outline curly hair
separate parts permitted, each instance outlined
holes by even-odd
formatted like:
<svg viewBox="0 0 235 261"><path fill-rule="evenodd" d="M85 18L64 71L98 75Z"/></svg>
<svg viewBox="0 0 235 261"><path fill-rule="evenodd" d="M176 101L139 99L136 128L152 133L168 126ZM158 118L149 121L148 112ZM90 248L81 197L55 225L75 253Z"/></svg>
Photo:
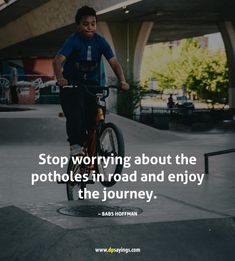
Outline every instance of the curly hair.
<svg viewBox="0 0 235 261"><path fill-rule="evenodd" d="M93 8L86 6L82 6L84 7L79 8L77 11L75 18L75 22L78 24L79 24L82 18L82 17L87 16L94 16L96 19L97 21L97 17L96 12Z"/></svg>

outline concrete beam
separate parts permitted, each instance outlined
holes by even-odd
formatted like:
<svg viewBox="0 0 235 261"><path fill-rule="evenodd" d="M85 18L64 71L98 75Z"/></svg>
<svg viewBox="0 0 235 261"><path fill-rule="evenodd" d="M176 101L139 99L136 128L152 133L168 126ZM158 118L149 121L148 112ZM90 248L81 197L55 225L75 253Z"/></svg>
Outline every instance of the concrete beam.
<svg viewBox="0 0 235 261"><path fill-rule="evenodd" d="M61 0L51 0L46 3L29 12L15 20L0 28L0 49L1 49L37 36L43 35L44 34L74 23L74 19L77 9L83 5L87 5L91 6L97 10L95 11L99 11L118 3L123 2L120 0L104 0L100 1L84 0L69 0L65 1Z"/></svg>

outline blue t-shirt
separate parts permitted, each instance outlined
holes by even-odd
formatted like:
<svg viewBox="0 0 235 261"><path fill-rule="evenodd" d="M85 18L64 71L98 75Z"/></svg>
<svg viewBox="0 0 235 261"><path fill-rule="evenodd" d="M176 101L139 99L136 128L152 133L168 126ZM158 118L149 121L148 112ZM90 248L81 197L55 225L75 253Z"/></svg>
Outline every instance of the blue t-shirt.
<svg viewBox="0 0 235 261"><path fill-rule="evenodd" d="M114 56L113 52L110 46L106 40L102 37L96 33L94 35L91 39L87 39L82 36L80 32L76 32L69 37L65 42L63 46L58 53L66 57L65 63L63 65L63 74L64 78L68 80L70 84L78 84L81 82L86 81L95 82L99 84L101 81L101 62L102 54L108 60Z"/></svg>

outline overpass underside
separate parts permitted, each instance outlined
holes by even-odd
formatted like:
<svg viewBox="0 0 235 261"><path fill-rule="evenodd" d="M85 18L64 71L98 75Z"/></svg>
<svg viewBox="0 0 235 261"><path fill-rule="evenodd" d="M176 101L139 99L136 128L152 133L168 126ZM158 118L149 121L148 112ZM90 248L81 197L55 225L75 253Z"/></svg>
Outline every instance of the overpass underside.
<svg viewBox="0 0 235 261"><path fill-rule="evenodd" d="M139 79L141 61L145 44L170 41L217 32L221 32L224 40L229 67L230 87L230 107L235 108L235 24L233 18L233 12L235 4L231 1L215 0L200 0L196 1L192 0L141 0L128 1L112 0L93 1L89 0L85 1L70 0L66 1L58 0L42 0L34 2L27 0L18 0L1 10L0 23L0 59L4 59L30 57L53 57L67 36L75 30L74 17L77 9L81 6L85 4L92 6L99 12L98 20L99 19L98 31L106 37L113 47L117 56L124 68L127 78L137 80ZM111 72L109 71L110 77L112 78Z"/></svg>

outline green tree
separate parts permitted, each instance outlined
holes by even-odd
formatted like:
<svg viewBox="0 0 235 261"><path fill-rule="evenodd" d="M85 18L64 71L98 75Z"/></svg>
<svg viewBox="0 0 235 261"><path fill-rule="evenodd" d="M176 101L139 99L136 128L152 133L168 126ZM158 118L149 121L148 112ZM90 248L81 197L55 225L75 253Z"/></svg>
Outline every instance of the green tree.
<svg viewBox="0 0 235 261"><path fill-rule="evenodd" d="M192 70L188 76L186 83L190 90L196 91L200 98L205 99L210 99L213 103L220 102L224 99L228 99L228 89L229 85L228 74L228 68L226 58L224 53L219 52L215 54L208 53L206 59L200 65Z"/></svg>
<svg viewBox="0 0 235 261"><path fill-rule="evenodd" d="M143 93L143 89L139 83L135 82L131 83L130 82L130 87L128 91L123 92L119 93L117 102L118 106L118 114L119 114L125 117L132 119L133 117L134 110L139 106Z"/></svg>
<svg viewBox="0 0 235 261"><path fill-rule="evenodd" d="M228 96L228 69L226 63L226 56L224 52L210 53L207 48L201 48L196 40L192 39L181 40L179 45L169 49L169 45L163 44L147 48L143 61L142 79L146 80L147 78L154 77L158 80L158 86L159 90L170 89L180 89L183 85L187 85L187 90L196 92L199 97L213 100L213 102L217 102Z"/></svg>

